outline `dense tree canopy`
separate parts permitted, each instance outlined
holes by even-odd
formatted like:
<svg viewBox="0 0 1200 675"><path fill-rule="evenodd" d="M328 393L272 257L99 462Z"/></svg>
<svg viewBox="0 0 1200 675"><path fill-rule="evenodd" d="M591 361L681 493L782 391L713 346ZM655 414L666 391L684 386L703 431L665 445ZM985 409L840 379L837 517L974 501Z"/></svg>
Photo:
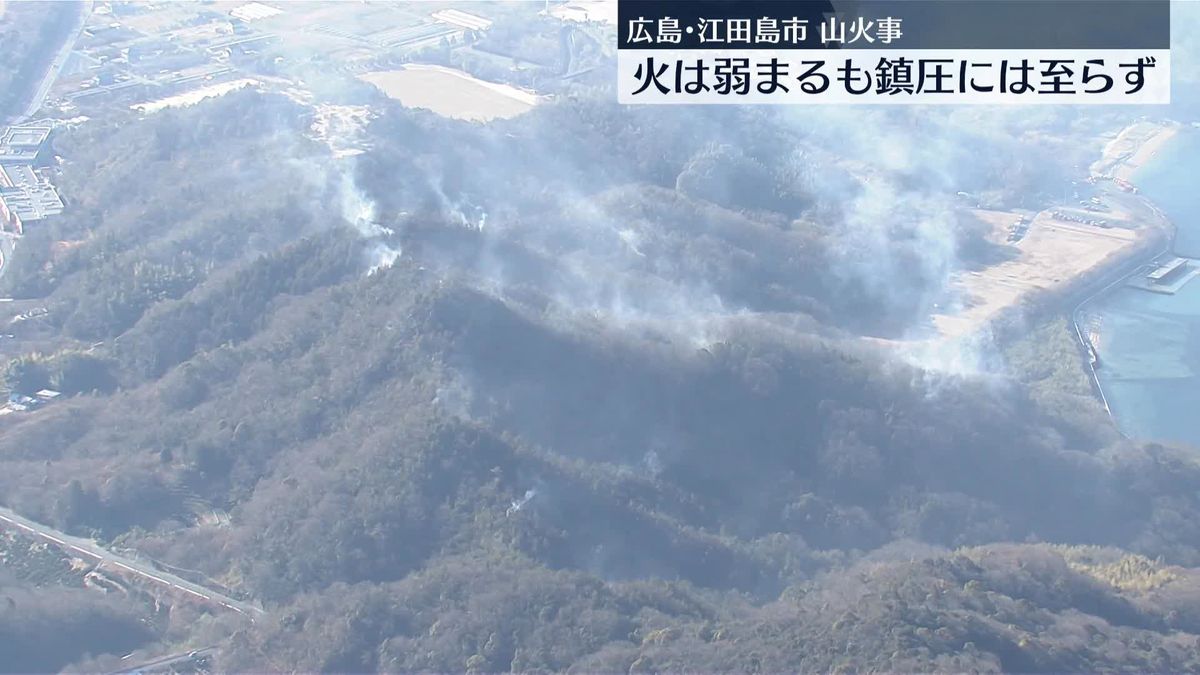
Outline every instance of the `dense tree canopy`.
<svg viewBox="0 0 1200 675"><path fill-rule="evenodd" d="M947 270L1000 255L942 199L956 189L984 192L1013 152L1045 153L1016 134L947 119L951 144L982 148L958 183L907 162L863 167L861 138L835 138L779 111L721 110L677 115L610 105L583 92L509 121L477 126L391 106L371 125L367 154L336 162L309 136L310 110L288 98L245 90L194 107L77 128L57 138L70 216L31 229L3 283L17 298L39 299L60 348L23 356L6 369L10 389L57 386L67 399L0 423L0 500L15 510L200 573L264 604L268 616L236 633L217 656L222 670L886 670L1195 669L1200 555L1200 465L1179 450L1121 440L1065 364L1050 373L1031 367L1064 344L1061 323L1043 323L1037 340L1009 348L1009 374L963 378L914 368L861 336L902 333L937 294ZM859 123L880 130L922 122L905 111L864 114Z"/></svg>
<svg viewBox="0 0 1200 675"><path fill-rule="evenodd" d="M82 2L59 2L44 6L40 3L25 3L15 2L9 4L0 15L0 62L6 65L0 72L0 126L23 113L33 93L41 82L42 75L71 31L82 8Z"/></svg>

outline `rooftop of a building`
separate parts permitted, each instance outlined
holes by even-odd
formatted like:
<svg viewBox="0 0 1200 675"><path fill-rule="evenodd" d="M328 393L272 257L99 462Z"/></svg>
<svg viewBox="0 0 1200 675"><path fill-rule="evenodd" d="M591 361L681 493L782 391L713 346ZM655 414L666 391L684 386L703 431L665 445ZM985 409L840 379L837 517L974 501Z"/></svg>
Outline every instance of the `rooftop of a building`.
<svg viewBox="0 0 1200 675"><path fill-rule="evenodd" d="M1179 270L1186 264L1187 260L1183 258L1177 257L1162 265L1147 275L1147 278L1156 281L1163 280Z"/></svg>
<svg viewBox="0 0 1200 675"><path fill-rule="evenodd" d="M51 125L38 123L25 124L9 127L0 132L0 146L27 147L38 147L46 141L52 129Z"/></svg>
<svg viewBox="0 0 1200 675"><path fill-rule="evenodd" d="M430 15L433 19L471 30L481 31L490 28L493 23L491 20L472 14L455 9L447 9L434 12Z"/></svg>
<svg viewBox="0 0 1200 675"><path fill-rule="evenodd" d="M41 184L32 188L24 187L0 187L0 199L11 213L15 214L21 221L34 221L61 214L65 209L65 205L53 187L47 184Z"/></svg>
<svg viewBox="0 0 1200 675"><path fill-rule="evenodd" d="M0 187L8 187L27 188L32 189L38 187L42 182L29 164L8 164L0 163Z"/></svg>
<svg viewBox="0 0 1200 675"><path fill-rule="evenodd" d="M251 2L230 11L230 15L240 20L249 22L268 18L282 13L282 10L259 2Z"/></svg>
<svg viewBox="0 0 1200 675"><path fill-rule="evenodd" d="M53 123L47 120L40 120L24 124L11 126L0 130L0 162L12 162L29 163L35 160L41 147L45 143L53 129Z"/></svg>
<svg viewBox="0 0 1200 675"><path fill-rule="evenodd" d="M38 148L14 147L0 145L0 162L21 163L30 163L36 160L38 153Z"/></svg>

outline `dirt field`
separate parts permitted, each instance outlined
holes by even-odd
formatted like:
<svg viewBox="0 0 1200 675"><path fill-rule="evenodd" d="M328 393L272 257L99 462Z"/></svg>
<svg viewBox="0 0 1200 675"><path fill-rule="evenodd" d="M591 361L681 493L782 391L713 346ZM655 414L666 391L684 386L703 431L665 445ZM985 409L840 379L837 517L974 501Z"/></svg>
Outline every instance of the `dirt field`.
<svg viewBox="0 0 1200 675"><path fill-rule="evenodd" d="M375 85L390 97L409 107L427 109L447 117L479 121L515 117L533 108L540 100L536 95L510 86L482 81L460 71L442 67L421 65L407 67L401 70L377 72L362 75L361 79Z"/></svg>
<svg viewBox="0 0 1200 675"><path fill-rule="evenodd" d="M1000 311L1020 301L1025 294L1038 290L1053 288L1097 267L1126 247L1133 245L1138 235L1129 223L1113 223L1118 226L1106 229L1095 226L1055 219L1048 210L1035 215L1026 237L1012 245L1019 250L1019 256L980 271L962 272L951 284L962 293L964 304L960 311L933 316L934 325L943 337L966 336L981 328ZM1014 213L991 211L977 211L976 215L993 226L992 239L997 242L1005 242L1010 224L1019 217Z"/></svg>

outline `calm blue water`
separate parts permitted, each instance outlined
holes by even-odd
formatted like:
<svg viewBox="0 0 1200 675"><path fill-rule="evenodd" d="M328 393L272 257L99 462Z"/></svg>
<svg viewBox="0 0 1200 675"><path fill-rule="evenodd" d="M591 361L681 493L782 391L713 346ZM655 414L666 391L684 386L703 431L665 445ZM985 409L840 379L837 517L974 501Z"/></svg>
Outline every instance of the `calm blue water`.
<svg viewBox="0 0 1200 675"><path fill-rule="evenodd" d="M1200 447L1200 277L1189 282L1176 295L1161 295L1124 287L1096 301L1090 308L1103 316L1099 351L1102 364L1098 375L1118 424L1126 434L1139 439L1177 442ZM1200 174L1200 133L1189 130L1176 137L1168 148L1134 177L1144 194L1158 204L1177 226L1176 253L1200 259Z"/></svg>

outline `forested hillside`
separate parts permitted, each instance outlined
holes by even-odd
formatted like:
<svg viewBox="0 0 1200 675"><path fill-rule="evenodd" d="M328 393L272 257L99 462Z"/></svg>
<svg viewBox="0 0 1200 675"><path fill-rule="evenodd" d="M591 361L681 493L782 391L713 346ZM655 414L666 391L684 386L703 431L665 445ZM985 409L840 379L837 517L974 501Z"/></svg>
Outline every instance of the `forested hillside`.
<svg viewBox="0 0 1200 675"><path fill-rule="evenodd" d="M1061 323L1044 324L1045 339L1011 349L1008 366L966 378L916 367L862 336L902 336L939 296L948 271L1004 255L944 195L967 189L1009 204L1033 184L1051 186L1074 155L1029 133L1074 121L942 118L937 147L897 136L905 151L870 163L866 138L929 123L908 110L802 121L772 109L663 112L621 108L582 93L491 126L455 122L389 105L370 127L367 154L338 161L309 136L311 109L284 97L246 90L192 107L67 130L55 138L70 215L29 231L1 284L17 298L38 298L50 312L36 321L56 339L10 364L5 382L17 392L53 385L69 395L40 411L0 420L0 501L22 513L201 573L263 603L267 615L249 627L227 619L195 624L208 640L224 629L220 670L444 671L883 670L1185 670L1200 667L1200 466L1187 451L1124 441L1066 372L1030 376L1026 351L1053 348ZM180 609L169 630L178 641L195 615Z"/></svg>
<svg viewBox="0 0 1200 675"><path fill-rule="evenodd" d="M0 70L0 124L22 113L25 105L40 83L42 77L74 23L82 3L64 1L51 3L25 2L9 2L0 16L0 63L5 64Z"/></svg>
<svg viewBox="0 0 1200 675"><path fill-rule="evenodd" d="M18 583L6 573L0 579L0 644L4 649L3 672L42 672L55 671L89 655L128 650L150 641L153 633L138 621L138 616L132 607L114 598L108 598L94 591L71 588L32 589Z"/></svg>

